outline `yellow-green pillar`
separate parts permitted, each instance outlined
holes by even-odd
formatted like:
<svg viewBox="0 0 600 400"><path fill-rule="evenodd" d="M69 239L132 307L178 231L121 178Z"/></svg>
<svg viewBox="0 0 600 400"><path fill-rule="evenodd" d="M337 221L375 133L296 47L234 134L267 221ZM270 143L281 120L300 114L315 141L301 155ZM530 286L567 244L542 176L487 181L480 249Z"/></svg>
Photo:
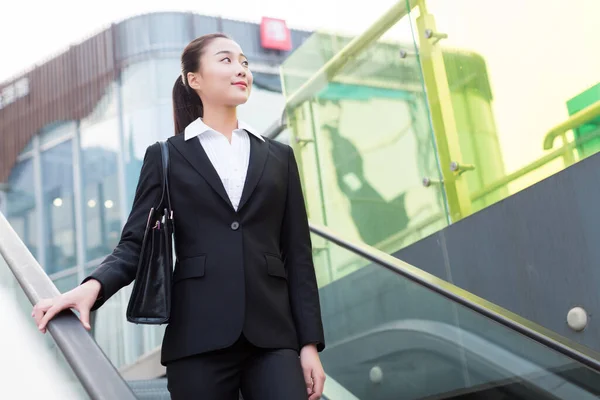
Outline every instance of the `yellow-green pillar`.
<svg viewBox="0 0 600 400"><path fill-rule="evenodd" d="M454 222L469 215L471 211L471 203L465 179L460 177L464 163L462 159L449 87L442 53L439 42L446 36L437 32L434 17L427 11L425 0L418 0L420 15L417 19L420 49L419 54L430 113L447 200L451 221Z"/></svg>

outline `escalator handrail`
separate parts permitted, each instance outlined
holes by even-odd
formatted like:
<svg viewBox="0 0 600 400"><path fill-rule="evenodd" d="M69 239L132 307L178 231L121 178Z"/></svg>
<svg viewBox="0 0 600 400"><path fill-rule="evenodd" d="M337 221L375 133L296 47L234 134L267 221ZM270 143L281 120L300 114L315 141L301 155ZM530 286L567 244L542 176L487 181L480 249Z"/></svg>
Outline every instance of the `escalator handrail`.
<svg viewBox="0 0 600 400"><path fill-rule="evenodd" d="M91 399L136 399L135 395L116 369L81 323L76 315L71 311L65 311L58 315L49 323L47 328L58 347ZM61 294L14 230L3 214L0 211L0 254L5 260L32 305L44 298L52 298Z"/></svg>
<svg viewBox="0 0 600 400"><path fill-rule="evenodd" d="M315 234L345 249L361 256L434 292L529 338L594 370L600 372L600 354L578 343L561 336L554 332L456 286L373 247L366 244L353 242L343 238L326 227L310 222L310 230Z"/></svg>

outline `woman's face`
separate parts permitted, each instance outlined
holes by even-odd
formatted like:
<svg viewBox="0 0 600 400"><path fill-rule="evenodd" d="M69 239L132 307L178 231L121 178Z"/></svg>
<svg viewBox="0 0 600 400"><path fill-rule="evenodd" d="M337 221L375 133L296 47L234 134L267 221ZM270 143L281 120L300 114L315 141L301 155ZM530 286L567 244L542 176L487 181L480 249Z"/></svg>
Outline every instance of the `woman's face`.
<svg viewBox="0 0 600 400"><path fill-rule="evenodd" d="M248 100L251 91L253 76L249 69L248 61L238 44L233 40L222 38L216 38L206 46L200 60L200 70L195 73L188 73L188 84L198 92L203 102L218 106L237 106L244 103Z"/></svg>

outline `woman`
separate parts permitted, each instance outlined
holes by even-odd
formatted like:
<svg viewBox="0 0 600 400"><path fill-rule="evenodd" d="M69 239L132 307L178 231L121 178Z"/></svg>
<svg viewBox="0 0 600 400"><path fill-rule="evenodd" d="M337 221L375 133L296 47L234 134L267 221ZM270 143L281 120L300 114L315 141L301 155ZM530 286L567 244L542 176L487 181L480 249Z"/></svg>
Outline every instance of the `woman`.
<svg viewBox="0 0 600 400"><path fill-rule="evenodd" d="M211 34L195 39L185 49L181 58L182 72L173 89L175 135L169 139L171 200L174 212L177 262L175 266L171 315L163 341L161 363L166 366L169 390L173 399L236 399L240 390L246 400L260 399L313 400L321 397L325 376L318 354L325 346L307 217L295 158L289 146L264 138L236 117L236 107L248 100L253 80L247 60L238 44L223 34ZM77 308L84 326L90 330L89 313L134 279L147 215L161 194L161 160L159 144L147 148L132 209L118 246L80 286L54 299L43 300L34 307L33 315L40 330L45 333L48 321L64 308Z"/></svg>

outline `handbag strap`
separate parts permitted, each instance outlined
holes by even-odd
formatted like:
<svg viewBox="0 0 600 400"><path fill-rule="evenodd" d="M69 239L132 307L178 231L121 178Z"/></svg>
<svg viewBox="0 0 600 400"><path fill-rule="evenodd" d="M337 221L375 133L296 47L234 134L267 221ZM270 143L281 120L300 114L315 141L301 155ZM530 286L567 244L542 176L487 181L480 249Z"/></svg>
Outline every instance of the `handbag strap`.
<svg viewBox="0 0 600 400"><path fill-rule="evenodd" d="M160 146L162 159L162 172L163 178L161 186L162 186L162 193L160 202L159 207L163 207L165 200L166 200L167 211L171 214L164 217L172 219L173 217L173 212L171 204L169 185L168 177L169 173L169 150L167 141L159 141Z"/></svg>

